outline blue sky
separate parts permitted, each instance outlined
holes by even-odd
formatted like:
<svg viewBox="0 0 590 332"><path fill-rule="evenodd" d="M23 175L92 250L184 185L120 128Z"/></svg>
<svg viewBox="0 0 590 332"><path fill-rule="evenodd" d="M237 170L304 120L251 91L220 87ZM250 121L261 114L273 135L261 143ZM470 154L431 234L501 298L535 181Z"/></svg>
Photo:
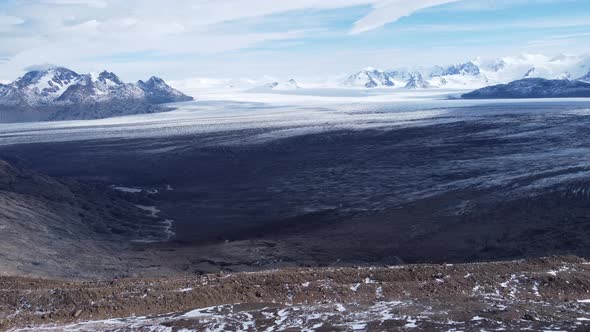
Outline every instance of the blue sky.
<svg viewBox="0 0 590 332"><path fill-rule="evenodd" d="M313 0L215 0L2 0L0 7L0 80L12 80L31 65L52 64L67 66L81 72L109 69L121 74L124 79L133 80L156 74L168 79L181 79L193 77L219 77L230 78L270 76L308 78L350 73L366 66L383 68L456 63L480 56L488 58L526 53L541 53L549 55L590 53L590 3L586 0L334 0L327 1Z"/></svg>

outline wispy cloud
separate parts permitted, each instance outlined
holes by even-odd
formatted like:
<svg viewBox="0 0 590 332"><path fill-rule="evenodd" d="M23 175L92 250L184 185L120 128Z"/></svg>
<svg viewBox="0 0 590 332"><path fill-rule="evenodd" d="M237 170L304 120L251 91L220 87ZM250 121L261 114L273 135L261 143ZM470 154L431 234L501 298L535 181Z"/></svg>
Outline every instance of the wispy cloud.
<svg viewBox="0 0 590 332"><path fill-rule="evenodd" d="M374 7L373 11L369 14L356 22L351 32L353 34L357 34L369 31L380 27L386 24L391 23L422 9L460 1L461 0L415 0L411 1L403 0L384 0L373 5Z"/></svg>
<svg viewBox="0 0 590 332"><path fill-rule="evenodd" d="M12 68L22 68L34 62L43 61L58 63L78 62L82 59L98 58L107 59L109 55L122 53L139 54L149 52L153 54L209 54L250 48L264 43L282 41L295 41L311 36L323 29L321 17L315 21L291 18L290 25L284 26L265 21L270 17L284 13L297 12L305 18L304 10L317 12L348 8L364 8L368 15L349 27L355 34L378 28L401 17L421 9L458 0L332 0L328 1L312 0L285 1L267 0L177 0L172 2L163 0L22 0L13 3L0 18L0 53L7 54L12 57ZM263 24L253 27L241 22L256 19L267 24L265 29L259 29ZM294 22L305 23L302 27L293 26Z"/></svg>
<svg viewBox="0 0 590 332"><path fill-rule="evenodd" d="M41 3L52 5L79 5L100 8L104 8L108 5L108 1L104 0L40 0Z"/></svg>
<svg viewBox="0 0 590 332"><path fill-rule="evenodd" d="M106 68L120 71L126 79L136 79L158 70L177 78L199 75L199 71L228 76L236 72L291 71L307 70L312 73L328 70L348 70L352 67L400 62L425 61L432 57L441 58L443 46L446 59L462 59L473 54L508 48L519 49L535 41L571 41L569 48L583 48L574 40L587 37L581 35L571 36L589 25L590 17L583 10L587 0L267 0L22 0L0 1L0 52L6 61L0 60L0 74L11 77L20 74L23 68L36 63L57 63L84 72ZM571 35L567 37L549 39L543 36ZM490 39L495 39L497 44L487 44L483 46ZM546 6L554 6L549 10L538 10ZM429 51L436 48L438 53L434 56ZM495 15L500 11L508 16Z"/></svg>
<svg viewBox="0 0 590 332"><path fill-rule="evenodd" d="M579 42L590 40L590 32L581 32L579 33L563 34L557 35L553 35L547 36L542 39L538 39L527 42L527 45L533 47L562 47L569 44L581 43Z"/></svg>
<svg viewBox="0 0 590 332"><path fill-rule="evenodd" d="M493 22L488 22L464 24L459 23L439 24L421 24L407 25L403 27L397 28L397 31L408 32L425 32L438 33L459 32L472 31L470 32L481 31L504 30L524 29L529 30L555 28L566 28L589 27L590 15L583 17L564 17L560 18L558 17L548 20L543 20L531 19L516 21L506 21L500 20Z"/></svg>
<svg viewBox="0 0 590 332"><path fill-rule="evenodd" d="M0 13L0 32L7 32L16 29L17 26L23 24L25 21L21 18L15 16L5 15L1 15Z"/></svg>

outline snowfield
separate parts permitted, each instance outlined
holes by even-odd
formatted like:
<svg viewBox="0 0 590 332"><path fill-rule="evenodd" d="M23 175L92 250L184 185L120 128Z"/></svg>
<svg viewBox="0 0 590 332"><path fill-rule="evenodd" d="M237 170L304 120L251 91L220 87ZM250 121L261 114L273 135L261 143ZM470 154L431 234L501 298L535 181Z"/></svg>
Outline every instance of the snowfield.
<svg viewBox="0 0 590 332"><path fill-rule="evenodd" d="M257 131L237 140L220 138L212 143L217 144L235 144L254 143L306 134L342 130L356 130L427 125L471 120L503 114L530 112L531 113L546 112L545 107L541 109L513 107L507 105L525 105L533 102L542 105L563 104L564 100L534 100L504 101L500 100L470 101L448 99L465 91L434 89L401 92L382 89L302 89L272 93L251 93L204 92L202 96L197 95L198 101L171 104L176 110L163 113L134 115L95 120L87 120L0 124L0 145L100 139L166 137L236 131ZM555 111L570 114L581 112L576 105ZM568 99L572 103L583 103L585 99ZM467 108L479 108L476 112Z"/></svg>

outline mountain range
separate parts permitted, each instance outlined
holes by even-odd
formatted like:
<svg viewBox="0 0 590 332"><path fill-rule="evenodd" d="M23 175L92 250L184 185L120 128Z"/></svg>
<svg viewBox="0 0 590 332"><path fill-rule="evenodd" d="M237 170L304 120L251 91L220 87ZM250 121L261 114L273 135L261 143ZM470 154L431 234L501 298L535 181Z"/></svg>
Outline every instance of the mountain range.
<svg viewBox="0 0 590 332"><path fill-rule="evenodd" d="M53 67L30 71L10 84L0 84L0 122L35 120L82 119L91 119L108 117L116 115L124 115L158 111L166 109L158 105L166 103L194 100L194 99L171 87L159 77L152 77L146 81L139 81L135 83L125 83L115 74L106 70L97 75L89 74L79 74L69 69L62 67Z"/></svg>
<svg viewBox="0 0 590 332"><path fill-rule="evenodd" d="M201 79L197 81L199 88L206 87L235 89L248 92L263 93L297 90L303 87L389 88L396 89L431 89L436 88L466 90L475 90L486 87L494 87L474 95L511 95L503 89L515 88L514 95L524 96L525 87L536 89L546 87L556 94L578 95L581 90L565 81L590 82L590 55L562 55L551 57L540 55L524 55L486 60L479 58L463 63L445 66L381 70L369 67L338 81L324 84L301 84L293 79L282 81L266 77L261 80L218 80ZM11 83L0 84L0 122L44 121L49 120L95 119L115 116L166 111L172 108L162 104L192 100L194 99L171 87L163 79L156 77L133 83L125 83L114 73L106 71L96 74L80 74L63 67L33 69ZM189 87L195 85L194 81L176 82ZM544 79L556 82L531 81L526 79ZM507 87L500 85L517 82Z"/></svg>
<svg viewBox="0 0 590 332"><path fill-rule="evenodd" d="M301 88L298 83L295 79L290 79L287 81L283 82L275 81L248 90L250 92L256 92L260 93L267 92L273 90L292 90L299 89Z"/></svg>
<svg viewBox="0 0 590 332"><path fill-rule="evenodd" d="M436 66L425 68L381 70L373 68L366 68L352 75L342 82L342 86L364 88L393 87L411 89L434 88L467 89L474 89L497 84L507 83L526 78L541 78L553 80L577 80L590 82L590 55L584 55L574 56L562 55L554 57L549 57L541 55L522 55L514 57L508 57L490 60L477 59L463 63L449 66Z"/></svg>
<svg viewBox="0 0 590 332"><path fill-rule="evenodd" d="M564 79L585 81L590 82L590 54L584 55L561 55L552 57L538 54L524 54L516 56L489 59L477 58L466 62L449 65L437 65L425 67L401 68L384 70L368 67L350 75L334 77L329 79L295 80L284 81L271 76L244 79L234 78L225 79L217 78L193 78L179 81L175 83L188 89L200 90L204 89L244 91L261 93L273 91L277 93L290 90L324 88L350 88L369 89L376 88L409 89L430 89L434 88L464 90L472 90L488 86L507 83L526 78Z"/></svg>

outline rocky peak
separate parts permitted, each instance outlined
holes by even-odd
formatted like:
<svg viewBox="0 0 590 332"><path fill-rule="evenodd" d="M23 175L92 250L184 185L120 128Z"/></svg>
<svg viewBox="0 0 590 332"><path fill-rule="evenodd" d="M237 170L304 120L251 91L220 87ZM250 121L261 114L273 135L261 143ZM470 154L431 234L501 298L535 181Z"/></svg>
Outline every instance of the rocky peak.
<svg viewBox="0 0 590 332"><path fill-rule="evenodd" d="M117 75L111 72L109 72L105 70L106 71L101 72L98 77L98 81L108 85L122 85L124 84Z"/></svg>
<svg viewBox="0 0 590 332"><path fill-rule="evenodd" d="M430 88L431 86L428 82L424 80L422 74L418 73L411 73L408 81L405 87L407 89L415 89Z"/></svg>
<svg viewBox="0 0 590 332"><path fill-rule="evenodd" d="M480 74L480 70L479 67L472 62L467 62L467 63L455 65L448 67L446 71L442 74L445 75L471 75L475 76Z"/></svg>
<svg viewBox="0 0 590 332"><path fill-rule="evenodd" d="M187 101L193 99L167 85L162 79L154 76L145 82L141 81L134 84L125 84L114 72L104 71L97 75L84 74L80 75L71 70L61 67L53 67L46 69L32 70L14 82L5 86L0 86L0 106L31 107L29 106L57 107L81 105L102 104L117 102L134 103L139 106L147 104L156 104L181 101Z"/></svg>
<svg viewBox="0 0 590 332"><path fill-rule="evenodd" d="M46 86L60 85L62 86L68 84L79 77L79 75L73 71L66 68L61 67L58 67L45 70L36 70L30 71L14 82L14 85L21 88L35 85L40 84L48 85Z"/></svg>
<svg viewBox="0 0 590 332"><path fill-rule="evenodd" d="M528 78L533 77L534 73L535 73L536 69L534 66L533 68L529 69L525 75L524 74L523 78Z"/></svg>
<svg viewBox="0 0 590 332"><path fill-rule="evenodd" d="M146 81L145 82L141 80L139 81L138 82L139 85L143 87L151 88L162 87L167 86L167 85L164 80L158 77L154 76L152 76Z"/></svg>

